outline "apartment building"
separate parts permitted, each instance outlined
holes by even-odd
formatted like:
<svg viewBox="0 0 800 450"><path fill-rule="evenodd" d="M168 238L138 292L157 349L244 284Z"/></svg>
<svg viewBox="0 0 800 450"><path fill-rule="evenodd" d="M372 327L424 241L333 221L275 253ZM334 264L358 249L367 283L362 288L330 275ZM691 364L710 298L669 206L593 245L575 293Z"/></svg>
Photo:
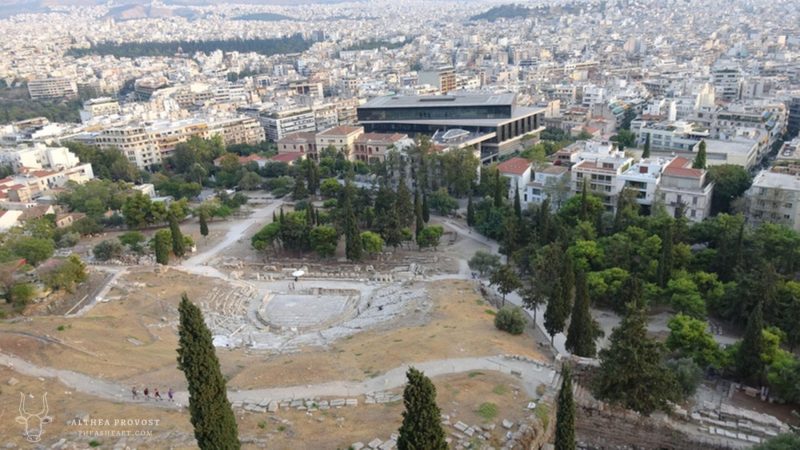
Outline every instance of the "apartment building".
<svg viewBox="0 0 800 450"><path fill-rule="evenodd" d="M745 194L746 216L747 221L754 226L767 222L786 225L800 232L800 178L795 174L780 173L764 170L756 175L751 186Z"/></svg>
<svg viewBox="0 0 800 450"><path fill-rule="evenodd" d="M315 115L311 108L305 107L281 110L276 110L268 112L262 112L259 116L262 125L265 129L267 138L272 142L277 142L287 135L292 133L303 132L314 132L316 129L316 120Z"/></svg>
<svg viewBox="0 0 800 450"><path fill-rule="evenodd" d="M557 165L552 165L536 169L532 179L525 188L524 194L521 199L524 208L529 204L541 204L546 199L550 201L551 208L555 211L558 210L571 194L570 189L570 173L568 167Z"/></svg>
<svg viewBox="0 0 800 450"><path fill-rule="evenodd" d="M364 133L364 127L341 126L337 126L316 134L316 149L320 151L325 148L332 147L338 151L343 152L346 157L351 160L354 158L355 144L356 139ZM309 158L317 160L319 156L318 153L310 153Z"/></svg>
<svg viewBox="0 0 800 450"><path fill-rule="evenodd" d="M70 168L79 165L80 162L77 156L64 147L48 147L41 143L36 143L32 146L12 147L0 148L0 163L9 165L16 171L22 168L37 169L57 169Z"/></svg>
<svg viewBox="0 0 800 450"><path fill-rule="evenodd" d="M707 171L692 168L692 160L682 157L675 157L665 166L661 176L661 181L658 187L657 197L671 216L675 217L682 208L685 217L694 222L699 222L710 216L711 203L714 184L707 177Z"/></svg>
<svg viewBox="0 0 800 450"><path fill-rule="evenodd" d="M634 193L635 198L638 204L646 206L651 206L656 199L656 191L662 176L662 171L669 161L663 158L646 158L635 163L619 177L623 189L626 189Z"/></svg>
<svg viewBox="0 0 800 450"><path fill-rule="evenodd" d="M112 115L120 113L120 106L118 101L109 97L102 97L89 100L83 103L83 107L79 112L82 123L85 123L95 118Z"/></svg>
<svg viewBox="0 0 800 450"><path fill-rule="evenodd" d="M30 97L35 100L44 99L71 98L77 97L78 93L77 83L72 79L64 77L53 77L49 78L36 79L28 81L28 89Z"/></svg>
<svg viewBox="0 0 800 450"><path fill-rule="evenodd" d="M94 137L94 145L103 148L115 148L122 152L128 159L139 167L144 169L156 164L161 163L161 154L151 146L149 135L144 125L138 124L130 124L111 127L103 130Z"/></svg>
<svg viewBox="0 0 800 450"><path fill-rule="evenodd" d="M457 85L455 70L451 67L442 67L436 70L430 71L420 71L418 75L418 84L425 84L436 87L439 93L445 94L456 89Z"/></svg>
<svg viewBox="0 0 800 450"><path fill-rule="evenodd" d="M208 121L208 137L216 135L221 136L225 145L246 144L252 145L264 141L266 138L264 129L256 119L249 117L243 117L239 118L215 118Z"/></svg>
<svg viewBox="0 0 800 450"><path fill-rule="evenodd" d="M713 68L711 74L716 97L729 101L734 100L739 98L741 92L742 82L742 74L739 68L728 65L721 65Z"/></svg>
<svg viewBox="0 0 800 450"><path fill-rule="evenodd" d="M573 166L571 176L573 193L578 195L582 192L585 182L588 192L600 197L606 209L613 210L616 206L616 199L623 187L620 176L632 165L634 160L617 151L614 155L602 156L595 159L584 159Z"/></svg>

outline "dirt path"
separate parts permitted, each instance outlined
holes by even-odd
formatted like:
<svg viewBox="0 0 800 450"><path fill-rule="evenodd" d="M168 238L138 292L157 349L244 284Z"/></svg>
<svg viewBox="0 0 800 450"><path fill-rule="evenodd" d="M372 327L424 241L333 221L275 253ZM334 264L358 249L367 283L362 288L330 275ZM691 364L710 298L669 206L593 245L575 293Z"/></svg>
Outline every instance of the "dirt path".
<svg viewBox="0 0 800 450"><path fill-rule="evenodd" d="M238 221L229 223L229 228L224 238L215 245L207 250L183 261L180 265L193 273L197 273L202 275L219 276L219 271L206 265L210 262L226 248L245 237L249 228L263 223L266 219L270 218L277 209L283 205L283 200L277 199L272 201L265 206L254 210L248 218Z"/></svg>
<svg viewBox="0 0 800 450"><path fill-rule="evenodd" d="M405 373L410 365L402 365L374 378L358 382L338 381L300 386L229 391L228 396L231 401L239 401L259 403L267 399L309 398L327 396L355 396L371 392L387 390L401 386L406 382ZM527 361L496 356L448 359L413 364L413 366L425 372L430 377L484 370L519 376L528 396L534 396L537 387L541 384L551 385L554 381L555 375L554 369ZM17 357L0 353L0 363L21 374L36 377L56 378L63 384L76 391L113 401L131 403L146 403L131 398L129 387L85 375L71 371L37 366ZM147 403L154 406L172 408L188 403L188 391L177 391L175 395L176 403L158 402Z"/></svg>

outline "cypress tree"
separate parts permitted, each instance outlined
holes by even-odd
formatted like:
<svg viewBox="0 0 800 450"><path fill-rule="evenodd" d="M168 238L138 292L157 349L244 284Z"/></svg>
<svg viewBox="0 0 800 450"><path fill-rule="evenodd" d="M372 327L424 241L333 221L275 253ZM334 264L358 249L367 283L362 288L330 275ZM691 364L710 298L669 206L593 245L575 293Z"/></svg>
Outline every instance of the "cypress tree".
<svg viewBox="0 0 800 450"><path fill-rule="evenodd" d="M651 143L650 142L650 133L646 134L646 138L644 146L642 155L642 159L649 158L651 153L650 150Z"/></svg>
<svg viewBox="0 0 800 450"><path fill-rule="evenodd" d="M705 169L707 163L706 158L707 160L706 144L704 140L700 141L698 152L692 164L692 168L699 169Z"/></svg>
<svg viewBox="0 0 800 450"><path fill-rule="evenodd" d="M431 380L420 371L412 367L407 372L408 381L404 390L403 397L405 409L397 443L398 450L447 450L448 446L445 440L445 433L441 425L441 415L440 410L436 403L436 389Z"/></svg>
<svg viewBox="0 0 800 450"><path fill-rule="evenodd" d="M207 216L206 218L207 213L203 210L202 209L199 215L199 220L200 232L202 236L206 237L209 233L209 231L207 223ZM274 216L274 211L273 214Z"/></svg>
<svg viewBox="0 0 800 450"><path fill-rule="evenodd" d="M570 324L565 345L567 350L578 356L585 357L594 357L596 353L596 347L595 340L599 333L599 326L592 316L589 307L588 289L586 276L583 271L579 271L576 277L575 286L575 299L572 311Z"/></svg>
<svg viewBox="0 0 800 450"><path fill-rule="evenodd" d="M427 194L423 193L422 198L422 212L423 222L428 223L430 219L430 211L428 202L427 198Z"/></svg>
<svg viewBox="0 0 800 450"><path fill-rule="evenodd" d="M573 392L571 371L569 365L564 364L562 371L562 383L557 402L557 413L556 420L555 441L554 446L555 450L576 450L575 427L575 419L576 413Z"/></svg>
<svg viewBox="0 0 800 450"><path fill-rule="evenodd" d="M196 440L200 449L235 450L240 448L237 424L227 395L226 382L221 372L219 362L214 349L211 333L205 324L202 313L198 307L192 303L184 292L179 306L180 320L179 330L178 367L186 376L189 394L189 410Z"/></svg>
<svg viewBox="0 0 800 450"><path fill-rule="evenodd" d="M574 292L574 286L575 282L573 269L571 261L568 255L564 255L561 261L560 274L558 279L554 284L551 297L549 297L544 315L544 325L551 337L551 342L553 341L555 334L563 332L572 306L572 296Z"/></svg>
<svg viewBox="0 0 800 450"><path fill-rule="evenodd" d="M174 254L179 258L184 256L185 252L185 245L182 233L179 227L177 219L174 214L170 214L169 220L169 224L172 242L172 249Z"/></svg>
<svg viewBox="0 0 800 450"><path fill-rule="evenodd" d="M472 199L472 195L470 194L468 198L467 209L467 218L466 218L468 226L472 227L475 223L475 213Z"/></svg>
<svg viewBox="0 0 800 450"><path fill-rule="evenodd" d="M304 199L308 197L308 191L304 180L299 171L295 177L294 183L294 187L292 197L295 200L299 200Z"/></svg>
<svg viewBox="0 0 800 450"><path fill-rule="evenodd" d="M154 249L157 264L167 265L169 263L170 241L170 234L168 230L160 230L155 234L154 241Z"/></svg>
<svg viewBox="0 0 800 450"><path fill-rule="evenodd" d="M663 361L665 350L663 344L647 336L647 319L641 304L641 282L632 276L623 289L629 300L627 313L620 324L611 334L609 347L603 349L598 353L601 363L594 388L595 397L648 415L658 409L668 411L670 401L678 401L680 396L678 384Z"/></svg>
<svg viewBox="0 0 800 450"><path fill-rule="evenodd" d="M421 232L424 227L424 222L422 208L422 202L420 199L419 191L415 195L414 207L415 211L415 232L417 235Z"/></svg>
<svg viewBox="0 0 800 450"><path fill-rule="evenodd" d="M580 220L583 221L587 220L588 214L588 201L587 182L585 178L582 185L581 199Z"/></svg>
<svg viewBox="0 0 800 450"><path fill-rule="evenodd" d="M314 226L314 220L313 205L309 202L305 210L305 218L306 224L309 228Z"/></svg>
<svg viewBox="0 0 800 450"><path fill-rule="evenodd" d="M664 231L662 242L661 253L658 266L657 274L659 286L663 288L666 287L671 278L673 266L673 228L671 220Z"/></svg>
<svg viewBox="0 0 800 450"><path fill-rule="evenodd" d="M498 208L502 206L503 202L502 184L501 181L499 169L495 169L494 174L494 206Z"/></svg>
<svg viewBox="0 0 800 450"><path fill-rule="evenodd" d="M272 218L272 223L277 222L277 219L275 211L273 209Z"/></svg>
<svg viewBox="0 0 800 450"><path fill-rule="evenodd" d="M352 204L352 187L349 181L345 187L343 212L345 221L344 225L346 246L346 256L350 261L355 261L361 259L362 249L360 234Z"/></svg>
<svg viewBox="0 0 800 450"><path fill-rule="evenodd" d="M402 227L409 226L413 223L414 211L413 200L410 192L405 182L404 176L401 180L396 192L395 207L399 213L400 223Z"/></svg>
<svg viewBox="0 0 800 450"><path fill-rule="evenodd" d="M521 219L522 217L521 204L519 192L519 186L517 185L515 190L514 207L514 211L517 218L517 219Z"/></svg>
<svg viewBox="0 0 800 450"><path fill-rule="evenodd" d="M763 331L764 326L762 301L759 301L754 310L749 316L744 336L735 358L735 363L738 376L743 380L749 382L761 383L764 370L764 363L761 358L762 353L764 353L766 345L763 338Z"/></svg>

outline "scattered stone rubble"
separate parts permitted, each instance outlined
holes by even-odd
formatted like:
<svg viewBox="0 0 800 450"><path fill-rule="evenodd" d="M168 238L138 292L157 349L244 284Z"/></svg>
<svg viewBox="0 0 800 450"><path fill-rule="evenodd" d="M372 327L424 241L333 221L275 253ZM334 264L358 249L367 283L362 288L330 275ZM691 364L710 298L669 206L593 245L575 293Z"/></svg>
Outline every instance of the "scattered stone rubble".
<svg viewBox="0 0 800 450"><path fill-rule="evenodd" d="M790 431L790 427L773 416L753 411L735 407L729 404L723 403L718 407L710 402L703 402L696 410L689 415L691 420L700 424L699 429L712 435L721 436L751 443L759 443L764 440ZM680 415L680 411L675 410Z"/></svg>

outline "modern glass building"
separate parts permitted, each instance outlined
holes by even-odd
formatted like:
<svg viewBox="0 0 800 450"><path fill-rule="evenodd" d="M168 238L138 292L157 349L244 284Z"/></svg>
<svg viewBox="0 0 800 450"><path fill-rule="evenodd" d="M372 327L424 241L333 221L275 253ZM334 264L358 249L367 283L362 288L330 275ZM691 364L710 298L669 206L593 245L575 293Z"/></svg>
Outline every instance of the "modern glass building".
<svg viewBox="0 0 800 450"><path fill-rule="evenodd" d="M535 137L544 129L544 109L517 106L514 93L493 95L394 96L378 97L357 108L358 122L369 132L420 134L432 135L438 132L459 129L482 135L481 145L482 160L490 160L500 154L511 152L517 148L522 137L528 135Z"/></svg>

